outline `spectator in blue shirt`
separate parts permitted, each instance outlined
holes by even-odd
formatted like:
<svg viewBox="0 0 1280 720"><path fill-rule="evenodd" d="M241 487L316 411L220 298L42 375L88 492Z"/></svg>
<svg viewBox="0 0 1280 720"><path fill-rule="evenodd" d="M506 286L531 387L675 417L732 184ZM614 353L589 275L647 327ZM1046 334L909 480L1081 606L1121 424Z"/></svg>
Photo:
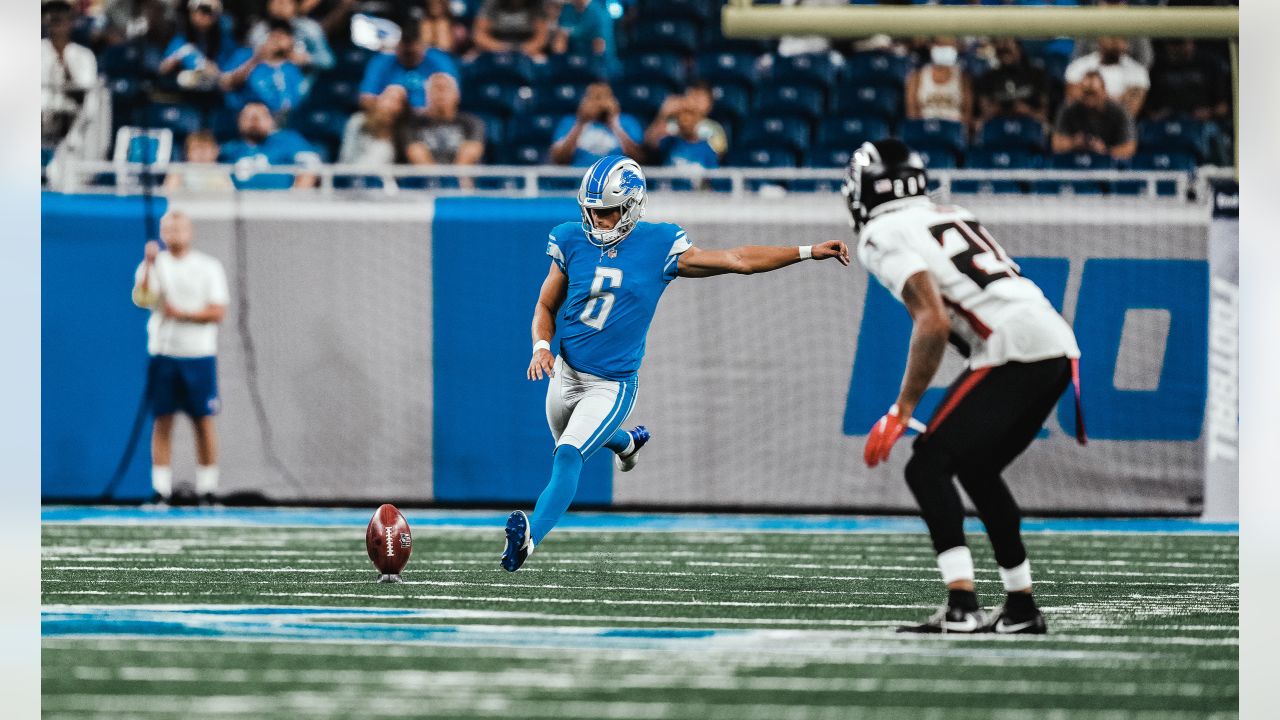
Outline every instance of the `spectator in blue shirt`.
<svg viewBox="0 0 1280 720"><path fill-rule="evenodd" d="M320 157L313 147L297 132L290 130L279 130L271 114L265 105L259 102L248 102L238 115L239 138L223 145L219 161L234 165L233 176L236 186L245 189L314 188L318 181L315 175L300 173L295 177L287 174L264 172L272 165L314 166L320 164Z"/></svg>
<svg viewBox="0 0 1280 720"><path fill-rule="evenodd" d="M243 47L231 58L236 68L222 76L222 87L228 92L227 105L236 108L250 102L262 102L274 115L283 116L299 105L310 86L301 69L290 60L294 46L292 27L288 22L273 19L267 40L253 51Z"/></svg>
<svg viewBox="0 0 1280 720"><path fill-rule="evenodd" d="M595 57L609 76L615 74L617 62L612 19L603 0L567 0L561 7L551 43L552 52L556 54L570 54Z"/></svg>
<svg viewBox="0 0 1280 720"><path fill-rule="evenodd" d="M361 109L369 113L376 104L378 95L389 85L395 84L404 87L408 94L410 105L416 110L424 110L427 104L425 88L426 80L435 72L445 72L451 75L460 83L460 77L456 63L450 55L434 47L429 47L422 37L419 23L411 22L403 24L401 37L395 53L379 53L369 61L361 84L359 101Z"/></svg>
<svg viewBox="0 0 1280 720"><path fill-rule="evenodd" d="M299 67L309 70L325 70L333 67L335 60L322 26L315 20L299 12L299 0L268 0L266 7L266 17L253 26L248 37L248 44L255 47L264 42L272 28L271 21L280 20L289 23L292 29L295 42L295 51L291 58Z"/></svg>
<svg viewBox="0 0 1280 720"><path fill-rule="evenodd" d="M178 31L166 49L158 71L162 75L177 74L177 84L184 89L209 90L215 88L224 67L229 67L229 62L236 48L231 36L231 20L223 15L220 0L194 0L190 3L187 15L179 18Z"/></svg>
<svg viewBox="0 0 1280 720"><path fill-rule="evenodd" d="M644 149L633 138L643 138L643 128L637 119L630 115L621 113L619 105L608 83L596 82L589 85L580 103L576 116L565 116L559 123L554 134L555 139L550 150L550 157L553 163L585 167L602 157L613 154L624 154L633 158L641 158Z"/></svg>
<svg viewBox="0 0 1280 720"><path fill-rule="evenodd" d="M676 133L666 133L666 125L655 122L647 139L650 148L656 152L657 160L664 166L685 167L700 167L706 169L714 169L719 167L718 155L710 143L699 131L700 113L691 100L681 98L676 101L672 114L676 127Z"/></svg>

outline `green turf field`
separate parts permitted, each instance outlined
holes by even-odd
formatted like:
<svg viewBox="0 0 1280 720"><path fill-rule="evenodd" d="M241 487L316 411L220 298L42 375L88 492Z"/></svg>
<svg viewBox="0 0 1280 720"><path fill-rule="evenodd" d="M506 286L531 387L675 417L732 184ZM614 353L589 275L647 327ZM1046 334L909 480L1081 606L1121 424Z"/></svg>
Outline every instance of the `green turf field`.
<svg viewBox="0 0 1280 720"><path fill-rule="evenodd" d="M795 719L806 718L1234 718L1238 693L1238 539L1235 535L1042 533L1028 536L1038 593L1053 633L1046 637L932 637L896 635L894 625L924 619L942 599L933 554L922 534L556 531L518 574L498 568L499 530L415 528L415 550L402 585L378 585L363 546L363 528L46 524L43 530L43 712L45 718L264 718L394 717ZM988 545L974 537L980 594L988 606L1002 596Z"/></svg>

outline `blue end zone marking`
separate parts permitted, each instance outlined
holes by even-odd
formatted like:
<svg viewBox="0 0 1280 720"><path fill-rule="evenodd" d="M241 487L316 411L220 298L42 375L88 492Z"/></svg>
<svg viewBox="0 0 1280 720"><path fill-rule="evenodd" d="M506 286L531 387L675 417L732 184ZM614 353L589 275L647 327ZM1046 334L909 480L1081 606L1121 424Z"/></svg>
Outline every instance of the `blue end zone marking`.
<svg viewBox="0 0 1280 720"><path fill-rule="evenodd" d="M926 529L917 517L889 517L696 514L577 513L566 514L557 529L613 531L758 532L922 532ZM40 516L43 523L127 524L251 526L366 527L373 510L265 508L176 508L160 509L133 507L45 506ZM1205 522L1189 518L1086 518L1044 519L1028 518L1023 521L1024 532L1101 533L1239 533L1239 523ZM480 511L409 510L404 513L412 527L484 528L498 533L505 525L506 514ZM965 524L966 531L980 533L984 530L979 520L971 518Z"/></svg>
<svg viewBox="0 0 1280 720"><path fill-rule="evenodd" d="M42 610L41 629L42 637L145 637L307 641L318 642L395 642L479 646L599 648L636 649L670 647L683 641L712 639L721 636L741 635L746 631L672 628L513 627L505 624L483 625L439 625L423 623L359 623L327 620L327 616L337 615L385 618L385 611L354 609L338 612L331 608L279 608L267 606L234 608L237 618L229 618L225 609L200 607L175 609L108 606L72 610L73 606L59 606ZM409 611L405 614L417 617L432 617L431 612ZM282 615L294 616L296 620L284 623L277 618Z"/></svg>

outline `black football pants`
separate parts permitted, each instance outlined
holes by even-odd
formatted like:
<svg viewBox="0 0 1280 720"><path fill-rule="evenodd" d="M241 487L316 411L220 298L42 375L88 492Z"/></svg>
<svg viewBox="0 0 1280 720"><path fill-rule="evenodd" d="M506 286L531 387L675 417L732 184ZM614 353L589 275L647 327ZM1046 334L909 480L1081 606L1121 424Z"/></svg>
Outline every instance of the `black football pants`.
<svg viewBox="0 0 1280 720"><path fill-rule="evenodd" d="M936 553L966 544L963 530L964 508L952 478L958 478L987 529L998 564L1004 568L1015 568L1027 558L1020 532L1021 512L1000 473L1030 445L1072 378L1071 361L1061 357L1028 363L1012 362L999 366L966 371L953 382L928 425L928 430L914 441L912 456L905 469L906 480L928 527Z"/></svg>

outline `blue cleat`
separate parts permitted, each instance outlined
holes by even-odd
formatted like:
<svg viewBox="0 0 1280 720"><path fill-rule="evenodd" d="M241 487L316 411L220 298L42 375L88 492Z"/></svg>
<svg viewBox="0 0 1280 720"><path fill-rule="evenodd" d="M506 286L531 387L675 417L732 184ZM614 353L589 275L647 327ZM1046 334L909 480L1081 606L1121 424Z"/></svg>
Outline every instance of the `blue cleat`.
<svg viewBox="0 0 1280 720"><path fill-rule="evenodd" d="M633 446L629 453L615 455L615 467L622 472L628 472L636 466L638 453L643 446L649 441L651 436L646 427L641 424L628 431L632 439Z"/></svg>
<svg viewBox="0 0 1280 720"><path fill-rule="evenodd" d="M517 571L532 553L534 548L528 518L524 512L518 510L511 513L507 521L505 530L506 538L506 546L501 558L502 567L509 572Z"/></svg>

